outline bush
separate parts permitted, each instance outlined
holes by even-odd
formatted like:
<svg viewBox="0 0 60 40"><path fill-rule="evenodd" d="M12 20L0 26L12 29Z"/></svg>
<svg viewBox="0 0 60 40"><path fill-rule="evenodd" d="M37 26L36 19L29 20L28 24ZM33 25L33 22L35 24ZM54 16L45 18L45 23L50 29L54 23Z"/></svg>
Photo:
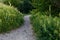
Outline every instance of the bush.
<svg viewBox="0 0 60 40"><path fill-rule="evenodd" d="M56 17L52 18L54 17L43 15L39 12L38 12L36 13L34 14L36 15L32 15L31 20L33 27L33 29L37 38L37 40L59 40L60 38L60 30L59 32L60 28L60 18Z"/></svg>
<svg viewBox="0 0 60 40"><path fill-rule="evenodd" d="M0 4L0 33L3 32L7 32L11 30L12 29L18 28L23 22L23 15L18 11L16 11L18 10L13 7L6 5L2 4L1 2Z"/></svg>

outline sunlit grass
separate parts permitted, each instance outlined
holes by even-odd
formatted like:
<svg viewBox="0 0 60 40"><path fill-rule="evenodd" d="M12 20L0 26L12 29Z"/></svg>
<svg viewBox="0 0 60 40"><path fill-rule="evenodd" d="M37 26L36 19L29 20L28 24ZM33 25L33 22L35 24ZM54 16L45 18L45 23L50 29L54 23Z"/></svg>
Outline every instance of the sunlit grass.
<svg viewBox="0 0 60 40"><path fill-rule="evenodd" d="M23 17L22 13L20 13L17 9L12 6L9 6L2 3L0 3L0 34L2 32L6 32L12 30L10 29L15 29L19 27L19 25L20 27L23 22Z"/></svg>

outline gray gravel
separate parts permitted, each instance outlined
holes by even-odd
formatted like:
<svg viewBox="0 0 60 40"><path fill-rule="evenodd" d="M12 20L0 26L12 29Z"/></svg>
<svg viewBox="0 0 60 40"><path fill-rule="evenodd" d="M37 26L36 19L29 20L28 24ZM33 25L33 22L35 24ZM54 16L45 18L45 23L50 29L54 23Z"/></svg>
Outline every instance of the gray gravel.
<svg viewBox="0 0 60 40"><path fill-rule="evenodd" d="M24 21L25 19L24 25L23 23L22 27L19 28L10 32L11 33L0 34L0 40L35 40L35 37L33 35L32 27L30 23L30 18L29 20L30 15L26 15L28 16L24 16Z"/></svg>

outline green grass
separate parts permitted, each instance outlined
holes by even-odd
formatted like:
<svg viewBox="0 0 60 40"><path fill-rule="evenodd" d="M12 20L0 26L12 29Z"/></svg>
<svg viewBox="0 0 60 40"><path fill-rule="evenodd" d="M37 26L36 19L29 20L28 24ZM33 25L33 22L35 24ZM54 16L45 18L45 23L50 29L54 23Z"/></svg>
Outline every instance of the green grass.
<svg viewBox="0 0 60 40"><path fill-rule="evenodd" d="M39 12L35 12L37 11L33 12L30 13L32 13L31 20L31 24L32 22L34 32L36 36L36 40L59 40L60 38L60 30L59 32L60 28L60 18L56 17L49 16L43 15Z"/></svg>
<svg viewBox="0 0 60 40"><path fill-rule="evenodd" d="M13 29L15 29L22 25L23 21L23 17L22 13L20 13L17 9L12 6L10 6L0 3L0 33L7 32Z"/></svg>

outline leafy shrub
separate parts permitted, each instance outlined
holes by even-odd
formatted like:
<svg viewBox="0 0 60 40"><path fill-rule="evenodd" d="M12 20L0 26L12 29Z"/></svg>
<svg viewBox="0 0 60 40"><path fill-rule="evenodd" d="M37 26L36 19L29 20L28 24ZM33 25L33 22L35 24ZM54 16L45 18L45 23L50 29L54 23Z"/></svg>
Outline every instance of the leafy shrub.
<svg viewBox="0 0 60 40"><path fill-rule="evenodd" d="M37 38L37 40L59 40L60 38L60 30L59 32L60 28L60 18L56 17L52 18L54 17L43 15L39 12L36 12L38 13L34 13L36 14L31 16L31 20L33 27L33 29Z"/></svg>
<svg viewBox="0 0 60 40"><path fill-rule="evenodd" d="M5 5L1 3L0 4L0 34L2 32L6 32L11 30L12 29L18 28L23 22L23 15L18 11L16 11L18 10L13 7L6 5Z"/></svg>

